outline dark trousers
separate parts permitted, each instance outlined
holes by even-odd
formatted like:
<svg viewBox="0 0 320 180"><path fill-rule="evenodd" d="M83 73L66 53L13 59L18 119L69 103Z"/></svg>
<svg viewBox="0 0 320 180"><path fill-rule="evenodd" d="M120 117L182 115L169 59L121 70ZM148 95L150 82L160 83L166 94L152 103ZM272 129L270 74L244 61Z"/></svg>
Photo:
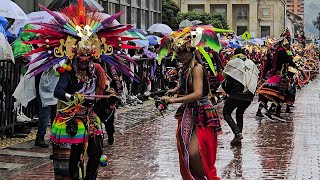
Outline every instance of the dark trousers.
<svg viewBox="0 0 320 180"><path fill-rule="evenodd" d="M94 180L97 178L99 163L100 165L100 158L103 152L103 144L103 140L102 136L96 136L95 138L93 137L89 137L88 142L88 146L87 153L89 158L87 164L86 175L85 180ZM84 151L84 144L81 144L77 145L72 145L71 147L71 151L69 163L69 168L70 174L73 180L78 180L78 165L80 161L81 155ZM83 171L83 166L81 166L82 168L82 173Z"/></svg>
<svg viewBox="0 0 320 180"><path fill-rule="evenodd" d="M114 122L115 114L115 110L112 111L112 109L110 113L112 113L108 115L108 119L105 120L105 128L108 136L113 136L113 135L115 132Z"/></svg>
<svg viewBox="0 0 320 180"><path fill-rule="evenodd" d="M251 101L244 101L227 98L225 101L224 107L223 110L223 114L224 118L232 130L232 132L236 135L240 133L242 133L243 127L243 115L245 111L249 106L251 103ZM236 123L233 119L231 115L232 113L236 108Z"/></svg>

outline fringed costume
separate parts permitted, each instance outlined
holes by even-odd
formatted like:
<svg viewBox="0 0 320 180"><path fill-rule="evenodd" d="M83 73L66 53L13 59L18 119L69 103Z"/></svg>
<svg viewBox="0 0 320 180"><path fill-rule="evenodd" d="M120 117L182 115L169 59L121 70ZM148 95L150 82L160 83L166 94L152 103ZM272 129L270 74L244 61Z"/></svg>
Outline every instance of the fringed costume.
<svg viewBox="0 0 320 180"><path fill-rule="evenodd" d="M118 13L108 18L104 18L101 13L88 11L84 8L82 0L78 0L78 4L67 7L58 14L40 5L40 7L54 17L53 21L49 23L34 23L43 27L37 30L26 30L26 32L31 32L37 34L38 39L23 42L37 47L33 50L23 56L27 57L38 52L38 57L31 61L28 65L36 63L40 64L30 71L31 76L35 76L43 71L52 67L56 67L56 76L61 76L54 92L55 97L59 99L60 106L52 126L52 130L50 138L53 144L53 154L55 179L96 179L101 156L103 152L103 136L102 123L105 122L106 113L105 109L94 108L99 100L99 106L107 108L107 104L114 104L114 100L110 100L110 93L106 93L108 80L107 69L111 69L113 74L116 76L116 69L134 80L139 81L129 67L124 63L127 61L136 64L132 59L128 58L122 49L136 49L137 47L128 45L122 42L136 39L131 37L122 37L120 34L133 27L129 25L114 25L113 21L120 16L123 12ZM86 172L84 172L85 156L88 155ZM102 119L99 118L97 114L99 114Z"/></svg>
<svg viewBox="0 0 320 180"><path fill-rule="evenodd" d="M222 133L220 125L220 121L217 113L208 97L210 90L206 70L202 65L203 75L202 79L203 83L202 98L194 102L184 103L180 106L175 116L178 120L178 126L176 136L179 155L180 172L184 180L195 180L207 178L207 179L214 180L220 179L217 175L215 165L217 149L217 135ZM214 51L219 52L221 48L216 34L212 29L205 27L199 27L189 28L189 27L180 31L174 32L162 39L160 52L157 60L162 60L165 54L172 52L175 56L177 52L191 51L196 48L207 62L208 66L214 75L216 76L216 72L212 60L208 54L204 49L204 47L208 47ZM193 69L200 64L195 61L195 54L188 67L184 67L180 72L180 79L178 96L185 96L193 93ZM196 133L199 152L201 160L202 170L203 174L200 175L204 177L198 177L192 169L195 168L192 160L193 156L189 154L189 147L193 133Z"/></svg>

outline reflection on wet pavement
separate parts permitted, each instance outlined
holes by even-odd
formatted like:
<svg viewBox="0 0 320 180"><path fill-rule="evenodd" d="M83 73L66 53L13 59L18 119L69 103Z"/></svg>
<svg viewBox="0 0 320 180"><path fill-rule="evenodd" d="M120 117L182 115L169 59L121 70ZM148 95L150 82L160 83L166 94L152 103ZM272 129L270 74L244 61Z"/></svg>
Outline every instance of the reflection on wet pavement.
<svg viewBox="0 0 320 180"><path fill-rule="evenodd" d="M218 174L222 179L231 180L246 179L244 180L277 179L287 179L292 180L309 179L320 180L320 148L319 144L320 134L320 101L318 87L319 80L316 79L298 92L295 107L292 114L283 114L288 121L285 123L272 123L263 118L260 119L255 117L258 104L256 99L245 113L242 147L237 147L231 148L229 144L233 137L233 133L222 118L222 122L224 134L219 136L218 156L216 166L218 170ZM125 180L129 179L144 180L181 180L179 171L178 156L176 145L175 134L177 123L173 117L176 106L171 106L169 111L165 118L161 117L155 118L154 113L155 109L152 105L135 111L120 115L116 125L121 131L116 133L116 141L113 147L106 146L105 151L111 158L110 166L100 169L98 179L108 179ZM41 179L44 177L47 179L53 179L52 164L49 160L47 164L23 173L22 175L13 177L13 179ZM223 102L216 107L221 116ZM6 162L12 162L7 159ZM22 162L26 162L25 158Z"/></svg>

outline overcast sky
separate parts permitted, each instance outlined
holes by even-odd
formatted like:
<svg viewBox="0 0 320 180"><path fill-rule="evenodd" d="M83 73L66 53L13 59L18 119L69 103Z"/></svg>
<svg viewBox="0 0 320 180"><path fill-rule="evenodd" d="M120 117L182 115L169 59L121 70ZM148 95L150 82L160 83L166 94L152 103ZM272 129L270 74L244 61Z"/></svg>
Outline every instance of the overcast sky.
<svg viewBox="0 0 320 180"><path fill-rule="evenodd" d="M316 19L317 15L320 11L320 0L305 0L305 31L307 36L313 35L313 34L318 36L319 34L318 30L315 28L314 27L312 21L314 21Z"/></svg>

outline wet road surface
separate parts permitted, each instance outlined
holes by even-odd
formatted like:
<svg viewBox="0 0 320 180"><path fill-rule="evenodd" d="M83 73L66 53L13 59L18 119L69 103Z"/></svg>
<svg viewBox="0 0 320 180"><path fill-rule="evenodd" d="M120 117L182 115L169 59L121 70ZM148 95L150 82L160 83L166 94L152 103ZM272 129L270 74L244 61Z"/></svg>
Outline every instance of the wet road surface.
<svg viewBox="0 0 320 180"><path fill-rule="evenodd" d="M233 137L232 132L223 119L222 120L224 134L219 136L218 158L216 164L219 176L223 179L239 180L244 179L269 179L288 179L292 180L309 179L320 180L320 116L319 77L298 91L295 106L292 114L282 114L287 119L287 123L272 123L263 118L256 118L255 115L258 104L256 98L245 113L244 118L243 143L242 147L231 148L229 144ZM99 179L110 179L125 180L129 179L172 180L180 180L178 158L175 139L176 121L173 117L176 106L171 106L164 118L154 116L155 107L151 104L141 108L121 113L116 124L117 129L115 145L112 147L106 146L105 151L111 158L110 166L99 170ZM54 179L52 163L48 158L51 149L39 149L32 146L34 142L28 142L0 150L0 179L24 180L33 179ZM222 119L222 102L216 107Z"/></svg>

